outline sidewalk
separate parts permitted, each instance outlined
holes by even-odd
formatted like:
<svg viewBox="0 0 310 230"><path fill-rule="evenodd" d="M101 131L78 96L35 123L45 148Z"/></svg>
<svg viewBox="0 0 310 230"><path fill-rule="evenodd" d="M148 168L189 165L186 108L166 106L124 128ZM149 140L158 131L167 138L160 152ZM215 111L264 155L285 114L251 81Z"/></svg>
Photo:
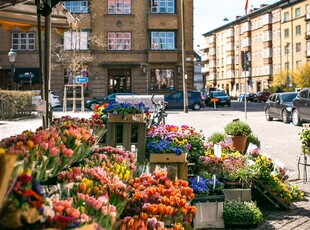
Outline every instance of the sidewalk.
<svg viewBox="0 0 310 230"><path fill-rule="evenodd" d="M288 211L281 211L276 209L264 210L264 222L256 229L266 229L270 230L277 229L289 230L293 229L300 230L305 230L310 229L310 178L308 175L308 183L304 183L302 179L297 180L297 173L295 172L290 180L291 184L296 184L305 194L305 198L303 201L295 202ZM197 113L185 114L173 111L169 113L168 119L168 123L178 125L186 123L190 125L196 120L195 125L209 133L210 133L216 129L212 125L213 121L210 114L206 115L206 113L201 112ZM28 130L35 131L36 128L42 126L42 117L35 117L35 118L12 121L0 121L0 140L10 136L22 133L22 131ZM91 110L83 113L79 112L75 113L71 112L54 112L54 117L59 117L66 116L90 118L92 114ZM286 156L284 152L281 159L287 164L291 163L296 168L295 157L290 155L290 150L286 150L289 154ZM223 119L233 119L236 114L224 115L216 126L222 126L223 122L227 121ZM206 117L207 115L210 122L207 124L203 124L200 122L207 118ZM211 116L215 116L218 121L219 115L215 113ZM301 166L301 178L303 175L303 166ZM255 122L258 122L257 117L254 117ZM251 117L249 117L247 121L251 122ZM270 151L275 151L275 149L271 147ZM310 168L308 166L308 173L309 175ZM281 149L282 152L286 151Z"/></svg>

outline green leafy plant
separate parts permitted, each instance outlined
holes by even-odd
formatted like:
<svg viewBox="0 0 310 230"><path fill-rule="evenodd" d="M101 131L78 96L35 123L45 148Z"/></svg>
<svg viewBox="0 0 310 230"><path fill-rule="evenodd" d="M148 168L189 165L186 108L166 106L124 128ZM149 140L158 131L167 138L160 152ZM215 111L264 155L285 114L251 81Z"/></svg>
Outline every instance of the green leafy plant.
<svg viewBox="0 0 310 230"><path fill-rule="evenodd" d="M230 200L226 200L224 204L223 214L223 218L226 225L239 224L259 224L263 219L263 215L259 208L257 206L255 202L251 201Z"/></svg>
<svg viewBox="0 0 310 230"><path fill-rule="evenodd" d="M213 142L213 144L218 144L220 142L225 140L226 134L219 132L213 132L215 133L211 134L212 135L208 137L207 141L209 142Z"/></svg>
<svg viewBox="0 0 310 230"><path fill-rule="evenodd" d="M299 138L301 142L302 146L301 145L301 149L304 154L308 154L309 153L310 143L310 128L304 128L299 134Z"/></svg>
<svg viewBox="0 0 310 230"><path fill-rule="evenodd" d="M237 121L233 121L225 125L224 130L227 135L238 136L249 136L252 132L250 126L246 123L242 121L238 120Z"/></svg>
<svg viewBox="0 0 310 230"><path fill-rule="evenodd" d="M261 144L259 138L255 135L252 133L251 134L247 136L247 140L246 149L247 149L249 144L251 143L255 145L259 148L260 148Z"/></svg>

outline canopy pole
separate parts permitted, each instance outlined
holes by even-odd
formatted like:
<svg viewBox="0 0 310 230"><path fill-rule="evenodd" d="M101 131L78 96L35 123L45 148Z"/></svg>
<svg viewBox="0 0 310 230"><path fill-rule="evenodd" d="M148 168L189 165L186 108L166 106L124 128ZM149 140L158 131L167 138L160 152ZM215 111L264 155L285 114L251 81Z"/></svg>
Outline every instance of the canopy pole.
<svg viewBox="0 0 310 230"><path fill-rule="evenodd" d="M45 62L44 69L44 92L46 104L45 124L45 127L48 127L50 125L51 119L49 115L51 113L49 96L51 85L50 79L51 71L51 14L49 14L49 15L45 17L45 50L44 48L45 53L44 62ZM51 0L47 0L45 4L51 5Z"/></svg>

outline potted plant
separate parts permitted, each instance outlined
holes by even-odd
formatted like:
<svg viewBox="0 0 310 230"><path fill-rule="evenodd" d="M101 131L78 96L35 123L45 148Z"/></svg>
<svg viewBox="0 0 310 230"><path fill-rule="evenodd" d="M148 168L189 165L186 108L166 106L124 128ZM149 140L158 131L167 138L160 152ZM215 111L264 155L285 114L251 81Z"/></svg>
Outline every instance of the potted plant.
<svg viewBox="0 0 310 230"><path fill-rule="evenodd" d="M310 128L304 128L299 134L299 138L302 144L301 148L302 152L302 153L306 154L310 154Z"/></svg>
<svg viewBox="0 0 310 230"><path fill-rule="evenodd" d="M233 149L243 152L245 150L247 137L248 136L252 133L252 131L249 125L246 123L242 121L238 120L235 121L235 120L225 125L224 129L225 133L230 136L231 140L231 143L230 148Z"/></svg>
<svg viewBox="0 0 310 230"><path fill-rule="evenodd" d="M223 218L225 223L225 228L234 227L241 227L241 226L245 227L245 225L248 227L254 227L261 223L263 219L263 215L259 208L257 206L255 202L251 201L230 200L226 200L224 204L223 214Z"/></svg>

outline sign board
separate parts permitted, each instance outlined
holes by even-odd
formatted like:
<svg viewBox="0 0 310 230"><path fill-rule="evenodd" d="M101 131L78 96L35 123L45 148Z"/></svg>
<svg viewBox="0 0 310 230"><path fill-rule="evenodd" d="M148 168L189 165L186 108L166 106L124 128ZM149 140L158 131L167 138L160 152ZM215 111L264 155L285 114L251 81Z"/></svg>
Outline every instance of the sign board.
<svg viewBox="0 0 310 230"><path fill-rule="evenodd" d="M76 77L76 83L87 83L88 81L88 77Z"/></svg>
<svg viewBox="0 0 310 230"><path fill-rule="evenodd" d="M120 96L118 94L116 97L116 101L121 103L125 102L134 103L138 103L143 102L146 107L149 107L149 111L152 112L153 112L153 108L152 101L151 102L152 95L124 95ZM164 99L164 95L155 95L153 99L155 103L156 102L163 101Z"/></svg>
<svg viewBox="0 0 310 230"><path fill-rule="evenodd" d="M211 98L210 101L213 102L218 102L218 98Z"/></svg>

